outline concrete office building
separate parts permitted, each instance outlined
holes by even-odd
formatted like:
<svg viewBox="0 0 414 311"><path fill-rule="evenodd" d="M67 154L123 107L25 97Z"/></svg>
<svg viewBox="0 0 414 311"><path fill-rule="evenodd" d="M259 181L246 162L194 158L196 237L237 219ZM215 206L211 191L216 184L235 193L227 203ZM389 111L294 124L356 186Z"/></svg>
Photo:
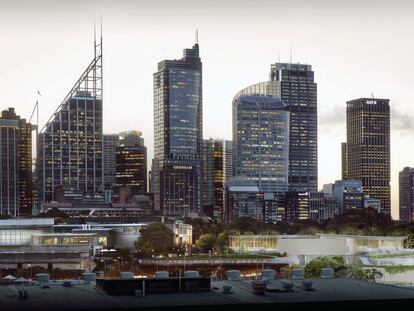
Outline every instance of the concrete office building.
<svg viewBox="0 0 414 311"><path fill-rule="evenodd" d="M16 217L26 214L31 214L31 209L34 202L33 193L32 164L32 125L16 114L14 108L10 108L1 112L0 119L0 213Z"/></svg>
<svg viewBox="0 0 414 311"><path fill-rule="evenodd" d="M381 200L381 212L390 214L390 203L391 199L390 180L390 110L389 99L369 98L360 98L347 102L346 116L347 132L346 150L347 158L347 179L361 180L364 193L374 198Z"/></svg>
<svg viewBox="0 0 414 311"><path fill-rule="evenodd" d="M281 98L282 102L287 105L290 113L289 154L289 190L303 192L316 192L318 183L317 128L317 85L314 80L314 72L311 65L286 63L277 63L271 65L270 80L277 84L276 90L277 96Z"/></svg>
<svg viewBox="0 0 414 311"><path fill-rule="evenodd" d="M406 167L399 173L399 220L403 222L410 222L413 220L414 206L414 168Z"/></svg>
<svg viewBox="0 0 414 311"><path fill-rule="evenodd" d="M187 215L191 213L200 213L202 201L202 144L203 140L202 129L202 64L199 54L199 46L197 42L191 49L184 49L183 58L179 60L164 60L158 64L158 70L154 75L154 160L151 172L154 188L154 208L166 215Z"/></svg>
<svg viewBox="0 0 414 311"><path fill-rule="evenodd" d="M78 191L93 198L96 194L104 192L103 134L102 130L103 126L102 69L102 37L99 44L95 44L95 53L94 58L90 64L67 95L40 132L38 137L39 151L39 160L37 164L38 180L38 197L40 202L56 201L55 193L58 188L65 190ZM65 199L70 200L69 196Z"/></svg>

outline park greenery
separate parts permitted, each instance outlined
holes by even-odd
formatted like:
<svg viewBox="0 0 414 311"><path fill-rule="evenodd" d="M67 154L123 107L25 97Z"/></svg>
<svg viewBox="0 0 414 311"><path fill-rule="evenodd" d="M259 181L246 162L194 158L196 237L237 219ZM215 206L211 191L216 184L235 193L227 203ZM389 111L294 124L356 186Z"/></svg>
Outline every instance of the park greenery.
<svg viewBox="0 0 414 311"><path fill-rule="evenodd" d="M322 256L314 259L310 261L304 266L299 265L295 264L284 267L281 268L281 276L286 278L290 276L292 270L298 268L303 268L305 272L305 278L319 278L321 274L321 268L332 268L336 277L353 278L366 281L371 281L375 282L379 278L381 278L383 274L378 270L374 268L366 268L359 266L346 264L343 257L339 256Z"/></svg>
<svg viewBox="0 0 414 311"><path fill-rule="evenodd" d="M343 213L321 223L312 220L282 221L275 224L267 224L251 217L241 217L230 223L223 223L207 218L183 218L183 222L193 225L193 242L195 247L188 248L184 245L173 245L174 234L167 226L161 223L153 223L142 231L142 236L136 244L137 253L139 257L167 256L171 254L182 255L186 253L192 255L198 253L222 254L229 254L233 253L229 247L229 236L237 235L261 234L265 235L280 234L302 234L306 235L325 234L365 235L375 236L379 235L400 236L408 236L406 247L414 247L414 223L402 224L392 220L389 215L380 214L372 208L355 210L348 210Z"/></svg>

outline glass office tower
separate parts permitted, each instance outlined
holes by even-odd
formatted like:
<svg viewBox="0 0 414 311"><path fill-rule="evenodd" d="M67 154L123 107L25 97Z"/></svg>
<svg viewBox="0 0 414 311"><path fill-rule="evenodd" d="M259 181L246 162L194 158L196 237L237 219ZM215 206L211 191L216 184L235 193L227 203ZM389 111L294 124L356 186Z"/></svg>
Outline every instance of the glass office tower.
<svg viewBox="0 0 414 311"><path fill-rule="evenodd" d="M270 80L278 83L277 92L283 103L287 105L290 113L290 134L289 157L289 191L295 191L316 192L318 183L317 139L317 85L314 81L314 74L311 65L301 64L281 63L277 63L271 66Z"/></svg>
<svg viewBox="0 0 414 311"><path fill-rule="evenodd" d="M147 193L147 149L144 144L144 140L140 131L129 131L120 133L119 145L116 149L116 186L119 194L120 189L124 187L126 188L131 196Z"/></svg>
<svg viewBox="0 0 414 311"><path fill-rule="evenodd" d="M104 189L102 122L102 37L100 43L95 45L95 57L49 120L40 132L38 137L39 149L38 174L38 190L40 202L48 202L56 200L55 193L58 189L72 191L94 198L98 193L103 193Z"/></svg>
<svg viewBox="0 0 414 311"><path fill-rule="evenodd" d="M232 141L220 139L213 139L212 138L203 141L203 204L204 213L208 216L220 220L224 220L225 198L225 193L226 183L232 176ZM206 211L211 211L210 213L206 213Z"/></svg>
<svg viewBox="0 0 414 311"><path fill-rule="evenodd" d="M3 214L15 217L31 214L31 210L33 202L32 158L32 125L16 114L14 108L10 108L1 112L0 119L0 214Z"/></svg>
<svg viewBox="0 0 414 311"><path fill-rule="evenodd" d="M154 159L152 173L154 188L154 208L163 214L172 215L187 215L192 212L199 213L201 208L202 173L202 64L199 55L199 46L197 42L191 49L184 49L183 58L179 60L164 60L158 64L158 70L154 75Z"/></svg>
<svg viewBox="0 0 414 311"><path fill-rule="evenodd" d="M289 138L289 113L286 107L279 98L270 96L258 95L239 95L238 93L233 101L233 111L236 120L233 124L233 141L234 147L233 152L235 176L243 176L251 180L256 182L260 192L271 193L280 193L288 190Z"/></svg>

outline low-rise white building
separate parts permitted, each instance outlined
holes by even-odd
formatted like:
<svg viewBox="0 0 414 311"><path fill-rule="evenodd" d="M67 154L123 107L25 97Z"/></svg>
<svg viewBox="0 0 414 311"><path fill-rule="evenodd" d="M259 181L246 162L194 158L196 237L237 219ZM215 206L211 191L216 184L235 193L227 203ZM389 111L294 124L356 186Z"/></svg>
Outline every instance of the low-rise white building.
<svg viewBox="0 0 414 311"><path fill-rule="evenodd" d="M319 234L315 235L232 235L229 239L229 247L234 251L238 253L270 253L274 252L285 253L289 256L301 256L305 258L309 258L321 256L354 256L360 254L374 252L379 252L396 251L404 249L404 240L408 237L402 236L365 236L347 235L325 234Z"/></svg>

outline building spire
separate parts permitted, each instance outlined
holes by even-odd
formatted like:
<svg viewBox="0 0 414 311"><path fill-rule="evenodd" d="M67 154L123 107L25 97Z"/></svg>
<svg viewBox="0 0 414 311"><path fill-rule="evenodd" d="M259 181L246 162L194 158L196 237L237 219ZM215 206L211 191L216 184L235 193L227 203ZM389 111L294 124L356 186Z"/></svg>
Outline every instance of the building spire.
<svg viewBox="0 0 414 311"><path fill-rule="evenodd" d="M198 29L196 29L195 32L195 42L198 46Z"/></svg>

